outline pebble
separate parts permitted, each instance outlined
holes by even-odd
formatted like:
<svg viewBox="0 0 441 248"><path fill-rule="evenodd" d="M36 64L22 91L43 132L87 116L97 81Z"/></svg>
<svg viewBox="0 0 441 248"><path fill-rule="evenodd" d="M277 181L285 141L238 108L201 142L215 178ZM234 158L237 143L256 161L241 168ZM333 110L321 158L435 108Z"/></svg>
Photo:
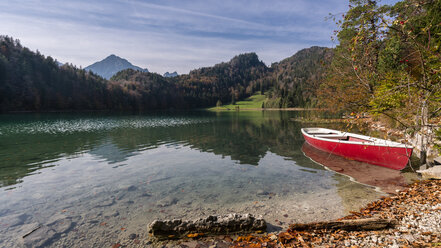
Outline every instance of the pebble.
<svg viewBox="0 0 441 248"><path fill-rule="evenodd" d="M269 192L262 190L258 190L256 193L256 195L261 195L262 196L271 194Z"/></svg>
<svg viewBox="0 0 441 248"><path fill-rule="evenodd" d="M176 204L178 201L178 199L174 197L167 197L163 199L158 202L157 205L159 207L166 207Z"/></svg>
<svg viewBox="0 0 441 248"><path fill-rule="evenodd" d="M133 186L129 186L127 189L127 191L133 191L137 190L137 187L132 185Z"/></svg>

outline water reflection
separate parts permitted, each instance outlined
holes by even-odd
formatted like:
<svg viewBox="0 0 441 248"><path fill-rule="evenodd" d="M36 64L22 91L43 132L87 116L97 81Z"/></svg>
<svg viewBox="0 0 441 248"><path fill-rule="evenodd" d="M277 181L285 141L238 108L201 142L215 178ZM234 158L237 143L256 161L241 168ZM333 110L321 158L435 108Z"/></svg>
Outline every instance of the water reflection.
<svg viewBox="0 0 441 248"><path fill-rule="evenodd" d="M111 116L97 117L85 115L57 115L53 114L41 115L16 115L2 116L0 120L0 186L7 186L21 182L22 178L35 172L44 167L52 165L60 158L86 152L112 163L120 163L137 154L138 151L154 148L162 144L182 144L204 152L211 152L218 155L227 156L241 164L258 165L260 159L269 151L289 158L296 157L302 160L300 148L303 141L299 132L300 124L289 119L303 113L295 112L271 112L213 113L168 114L160 114L140 116ZM314 164L304 161L309 166L320 168Z"/></svg>
<svg viewBox="0 0 441 248"><path fill-rule="evenodd" d="M403 190L407 183L400 171L353 160L349 160L342 157L321 151L313 147L305 142L302 147L302 150L307 157L331 170L349 177L359 183L375 187L382 191L389 193L396 193L396 190Z"/></svg>

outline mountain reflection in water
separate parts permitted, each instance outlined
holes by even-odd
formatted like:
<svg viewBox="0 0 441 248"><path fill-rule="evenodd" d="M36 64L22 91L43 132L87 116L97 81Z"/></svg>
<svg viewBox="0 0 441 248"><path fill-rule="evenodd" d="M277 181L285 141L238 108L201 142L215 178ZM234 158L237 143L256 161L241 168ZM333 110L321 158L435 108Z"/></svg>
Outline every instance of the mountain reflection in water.
<svg viewBox="0 0 441 248"><path fill-rule="evenodd" d="M11 185L21 182L23 177L30 175L45 167L56 165L58 160L64 157L77 156L87 152L107 161L111 164L120 163L146 149L152 149L164 144L169 146L182 145L205 152L209 152L236 160L240 164L258 165L260 159L269 151L276 153L281 156L307 161L306 165L317 169L321 167L302 158L300 149L303 139L299 132L300 124L289 119L293 116L303 115L301 112L285 112L271 111L269 112L213 113L202 112L180 113L167 113L143 115L106 115L68 114L8 115L0 116L0 187Z"/></svg>

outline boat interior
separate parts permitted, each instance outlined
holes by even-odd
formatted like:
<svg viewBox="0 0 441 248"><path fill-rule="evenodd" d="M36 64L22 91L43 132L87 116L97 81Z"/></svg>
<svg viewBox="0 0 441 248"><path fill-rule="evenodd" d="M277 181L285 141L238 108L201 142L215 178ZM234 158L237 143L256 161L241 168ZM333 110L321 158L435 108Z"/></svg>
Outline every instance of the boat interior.
<svg viewBox="0 0 441 248"><path fill-rule="evenodd" d="M407 148L412 149L412 146L388 140L356 134L345 132L330 129L322 128L302 128L302 132L313 137L335 141L341 141L351 143L359 143L369 145L389 146L394 147L403 147Z"/></svg>
<svg viewBox="0 0 441 248"><path fill-rule="evenodd" d="M319 130L317 131L307 131L307 133L312 135L315 137L323 138L327 139L338 140L346 141L361 142L373 142L372 140L364 139L359 138L344 134L345 133L329 132L323 132L323 130Z"/></svg>

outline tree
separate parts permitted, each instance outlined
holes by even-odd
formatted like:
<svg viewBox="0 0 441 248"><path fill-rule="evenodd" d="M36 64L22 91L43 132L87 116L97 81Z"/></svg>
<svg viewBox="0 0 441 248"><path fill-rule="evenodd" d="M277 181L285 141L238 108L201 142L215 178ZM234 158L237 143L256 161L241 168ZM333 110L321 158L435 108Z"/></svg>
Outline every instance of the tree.
<svg viewBox="0 0 441 248"><path fill-rule="evenodd" d="M368 111L377 115L384 115L398 122L402 127L406 128L418 138L421 148L421 157L424 162L427 145L432 140L434 124L440 115L441 107L441 56L440 52L441 38L441 2L436 0L406 0L399 2L393 6L377 6L376 1L366 0L350 0L351 7L341 23L337 36L340 43L337 49L328 78L321 88L321 95L324 103L333 104L347 110L361 112Z"/></svg>
<svg viewBox="0 0 441 248"><path fill-rule="evenodd" d="M350 0L350 9L344 16L344 20L338 22L340 29L337 33L337 38L339 43L334 52L334 56L328 71L327 79L320 87L318 94L323 106L333 109L342 109L353 112L361 112L369 110L369 103L374 93L374 86L377 79L376 64L381 41L377 29L378 21L382 19L381 17L383 13L378 12L378 7L375 1L367 0Z"/></svg>
<svg viewBox="0 0 441 248"><path fill-rule="evenodd" d="M377 92L371 102L373 112L384 114L399 120L403 125L412 128L421 147L420 161L425 162L427 147L433 138L433 129L441 108L441 56L440 52L441 38L441 2L432 0L421 1L413 0L405 0L387 9L390 18L383 22L388 23L387 36L383 50L380 55L379 70L382 76L377 88Z"/></svg>

